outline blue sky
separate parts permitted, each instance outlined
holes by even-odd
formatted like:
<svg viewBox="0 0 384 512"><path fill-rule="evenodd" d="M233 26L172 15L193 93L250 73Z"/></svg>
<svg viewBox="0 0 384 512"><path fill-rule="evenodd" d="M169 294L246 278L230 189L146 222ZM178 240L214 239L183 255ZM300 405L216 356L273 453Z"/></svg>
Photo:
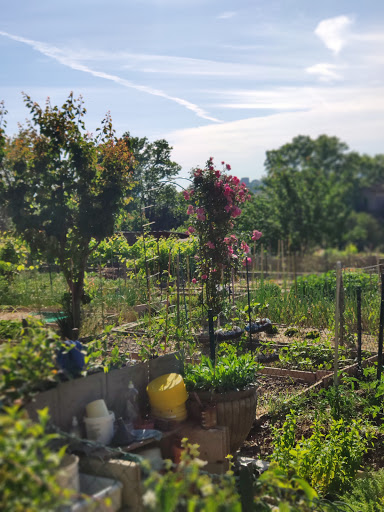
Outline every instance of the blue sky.
<svg viewBox="0 0 384 512"><path fill-rule="evenodd" d="M0 99L4 100L9 114L7 132L12 135L29 114L22 101L21 90L42 104L49 95L53 104L62 104L70 91L83 96L87 110L86 123L89 130L94 131L107 111L111 113L118 136L127 131L150 139L165 138L174 146L173 158L183 166L183 174L187 175L191 167L202 165L210 157L230 163L234 173L241 177L260 178L264 171L265 150L277 148L299 134L318 135L322 133L338 136L357 151L374 154L383 152L384 112L384 2L380 0L344 0L315 2L311 0L111 0L69 0L65 2L40 0L14 0L3 5L0 21L0 44L1 66Z"/></svg>

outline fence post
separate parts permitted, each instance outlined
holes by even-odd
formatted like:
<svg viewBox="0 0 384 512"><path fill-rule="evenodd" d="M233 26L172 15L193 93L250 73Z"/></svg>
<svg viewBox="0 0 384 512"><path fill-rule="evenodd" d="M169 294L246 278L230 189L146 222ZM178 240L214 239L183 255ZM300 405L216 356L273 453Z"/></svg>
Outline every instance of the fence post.
<svg viewBox="0 0 384 512"><path fill-rule="evenodd" d="M378 357L377 376L377 380L380 381L381 379L383 359L383 339L384 317L384 272L381 275L381 292L380 315L379 335L378 346Z"/></svg>
<svg viewBox="0 0 384 512"><path fill-rule="evenodd" d="M357 341L358 345L357 350L358 377L361 377L362 371L362 365L361 367L362 359L362 327L361 304L361 287L357 287L357 291L356 289L357 295Z"/></svg>
<svg viewBox="0 0 384 512"><path fill-rule="evenodd" d="M335 343L334 367L334 385L337 386L338 384L338 355L339 333L339 324L340 306L340 302L341 268L341 263L339 260L336 267L336 297L335 320L335 340L334 345Z"/></svg>
<svg viewBox="0 0 384 512"><path fill-rule="evenodd" d="M250 299L249 280L248 260L247 256L245 259L246 265L246 280L247 286L248 306L249 326L249 339L251 346L251 351L252 349L252 342L251 323L251 310Z"/></svg>
<svg viewBox="0 0 384 512"><path fill-rule="evenodd" d="M214 334L213 317L213 313L212 309L208 309L208 324L209 330L210 350L210 357L212 361L213 365L215 362L215 338Z"/></svg>

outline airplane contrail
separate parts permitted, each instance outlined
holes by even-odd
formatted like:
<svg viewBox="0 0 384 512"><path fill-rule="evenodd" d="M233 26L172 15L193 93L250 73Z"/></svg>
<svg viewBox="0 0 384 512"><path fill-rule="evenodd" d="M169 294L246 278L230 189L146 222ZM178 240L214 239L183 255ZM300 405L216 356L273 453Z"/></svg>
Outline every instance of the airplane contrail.
<svg viewBox="0 0 384 512"><path fill-rule="evenodd" d="M185 99L169 95L163 91L148 86L137 84L129 80L124 79L118 76L92 69L65 55L64 51L59 48L42 42L29 39L2 31L0 31L0 35L6 37L15 41L23 43L31 47L35 50L55 60L63 65L75 70L84 72L92 75L96 77L112 81L125 87L130 88L155 96L161 97L174 102L195 113L198 117L218 123L223 122L211 116L203 109Z"/></svg>

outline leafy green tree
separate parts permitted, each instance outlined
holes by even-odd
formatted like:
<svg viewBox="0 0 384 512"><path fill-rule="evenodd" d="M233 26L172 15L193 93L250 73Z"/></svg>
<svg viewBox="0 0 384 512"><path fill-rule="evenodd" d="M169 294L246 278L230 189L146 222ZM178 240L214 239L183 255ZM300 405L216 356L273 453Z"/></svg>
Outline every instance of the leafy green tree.
<svg viewBox="0 0 384 512"><path fill-rule="evenodd" d="M86 132L83 118L86 112L81 98L74 99L72 92L61 108L51 105L48 98L45 108L32 101L28 95L24 94L24 101L32 116L26 128L21 128L17 136L6 140L5 155L1 173L0 201L5 204L16 230L30 243L31 247L57 258L72 294L72 309L74 326L79 328L81 303L84 293L84 278L87 261L91 251L90 242L92 238L98 242L113 234L115 219L123 204L129 202L128 192L132 187L132 173L133 157L125 142L115 138L110 115L106 116L96 138Z"/></svg>
<svg viewBox="0 0 384 512"><path fill-rule="evenodd" d="M132 227L137 230L141 229L141 219L139 214L144 207L146 222L153 222L152 230L168 230L177 227L182 224L187 217L185 213L184 202L182 197L173 184L167 182L177 176L181 169L180 165L171 160L172 148L166 140L162 139L151 142L146 138L133 137L127 132L122 136L136 161L134 173L135 186L132 193L134 199L127 209L130 216L130 223L125 227Z"/></svg>
<svg viewBox="0 0 384 512"><path fill-rule="evenodd" d="M286 241L291 250L306 250L316 245L332 246L341 244L346 221L353 208L358 191L361 163L359 155L348 151L347 145L335 137L322 135L314 140L307 136L299 136L277 150L268 151L265 164L267 175L263 182L264 202L268 205L275 224L279 229L279 237ZM265 226L261 225L258 229L263 230Z"/></svg>
<svg viewBox="0 0 384 512"><path fill-rule="evenodd" d="M359 251L362 251L367 248L373 249L377 247L382 243L384 233L380 222L370 214L365 212L357 212L353 211L348 218L346 224L346 231L343 238L346 244L351 244L349 243L355 244Z"/></svg>

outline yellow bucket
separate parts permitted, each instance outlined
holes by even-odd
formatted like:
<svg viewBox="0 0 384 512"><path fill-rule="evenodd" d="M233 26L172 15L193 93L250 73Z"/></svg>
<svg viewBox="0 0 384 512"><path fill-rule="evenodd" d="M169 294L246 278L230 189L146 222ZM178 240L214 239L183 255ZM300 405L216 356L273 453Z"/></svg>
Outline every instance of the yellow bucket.
<svg viewBox="0 0 384 512"><path fill-rule="evenodd" d="M185 403L182 404L171 409L159 409L153 406L151 408L152 416L155 418L159 418L168 420L179 421L184 421L187 417L187 411Z"/></svg>
<svg viewBox="0 0 384 512"><path fill-rule="evenodd" d="M147 387L147 391L152 409L155 409L159 413L171 410L179 410L178 407L185 404L188 396L183 378L180 374L170 373L171 374L166 374L159 377L150 382Z"/></svg>

